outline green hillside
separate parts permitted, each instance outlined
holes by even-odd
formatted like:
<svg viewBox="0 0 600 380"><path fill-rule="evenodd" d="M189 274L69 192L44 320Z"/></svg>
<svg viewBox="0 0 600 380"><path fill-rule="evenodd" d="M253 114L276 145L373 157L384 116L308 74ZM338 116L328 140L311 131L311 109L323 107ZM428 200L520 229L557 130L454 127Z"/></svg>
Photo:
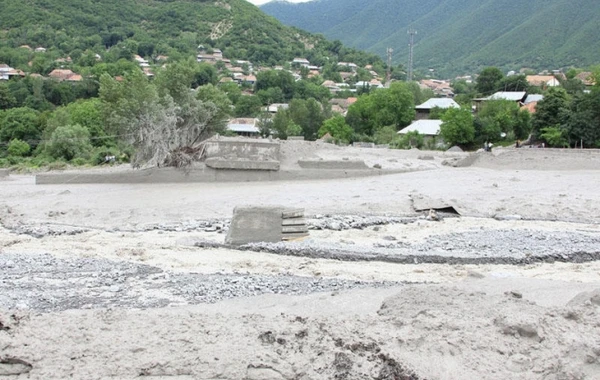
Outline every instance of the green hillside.
<svg viewBox="0 0 600 380"><path fill-rule="evenodd" d="M418 31L415 41L415 66L421 69L433 68L442 73L457 74L476 71L482 67L491 65L515 69L526 67L545 69L573 66L583 67L600 62L600 40L594 38L600 26L600 2L593 0L533 0L529 1L507 0L405 0L400 2L396 0L351 1L341 0L320 0L312 2L297 4L275 2L264 5L261 9L286 24L323 34L329 38L341 40L345 44L384 56L387 47L395 48L394 62L405 63L408 55L408 27ZM332 14L336 16L326 19L322 14Z"/></svg>
<svg viewBox="0 0 600 380"><path fill-rule="evenodd" d="M0 15L0 48L10 49L23 45L46 48L59 54L79 56L82 51L91 50L104 56L107 50L117 47L125 51L123 55L130 53L148 57L162 54L176 57L195 53L199 44L223 50L225 57L250 60L255 63L272 65L288 61L297 56L305 56L314 61L325 61L327 56L346 55L368 62L374 58L363 53L333 45L322 37L285 26L274 18L266 15L253 5L243 0L176 0L30 0L25 2L14 0L3 0ZM0 60L18 67L14 62L7 62L7 53L0 50Z"/></svg>

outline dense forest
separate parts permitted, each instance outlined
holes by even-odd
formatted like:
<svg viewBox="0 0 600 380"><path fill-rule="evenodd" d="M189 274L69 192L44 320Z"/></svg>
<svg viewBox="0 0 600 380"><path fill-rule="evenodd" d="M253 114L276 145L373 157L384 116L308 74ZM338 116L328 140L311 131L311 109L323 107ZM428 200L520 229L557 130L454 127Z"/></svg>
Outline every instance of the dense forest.
<svg viewBox="0 0 600 380"><path fill-rule="evenodd" d="M569 67L585 67L600 62L600 42L596 37L600 15L600 2L593 0L540 0L530 1L506 0L455 0L451 1L435 0L375 0L371 1L349 0L321 0L312 2L295 4L283 2L270 2L261 7L263 11L276 17L285 24L296 26L315 33L322 33L329 38L338 39L348 45L384 56L388 47L395 49L394 62L407 63L408 41L407 30L411 28L417 31L415 42L415 67L424 70L431 68L445 76L476 72L486 66L497 66L507 71L528 67L536 70Z"/></svg>
<svg viewBox="0 0 600 380"><path fill-rule="evenodd" d="M309 34L298 29L287 27L244 0L225 0L221 1L187 0L170 1L158 0L105 0L101 1L89 0L33 0L25 2L13 0L3 0L0 16L0 62L25 70L28 57L14 53L11 49L24 45L46 48L52 53L77 59L89 52L99 53L105 60L115 60L135 54L145 57L166 55L176 60L196 53L198 45L221 49L229 59L249 60L256 64L271 65L279 64L297 57L305 57L315 64L322 65L332 56L341 61L351 61L363 64L377 60L376 56L346 48L338 42L331 42L322 37Z"/></svg>

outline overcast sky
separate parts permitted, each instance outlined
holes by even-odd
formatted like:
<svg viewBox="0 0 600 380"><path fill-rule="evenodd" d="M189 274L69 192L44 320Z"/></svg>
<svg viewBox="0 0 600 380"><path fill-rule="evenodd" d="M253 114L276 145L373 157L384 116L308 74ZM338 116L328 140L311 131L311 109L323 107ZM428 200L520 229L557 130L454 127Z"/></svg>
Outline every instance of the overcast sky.
<svg viewBox="0 0 600 380"><path fill-rule="evenodd" d="M270 1L273 1L271 0L246 0L249 2L256 5L261 5ZM295 2L293 3L301 2L305 2L310 1L312 0L286 0L289 2Z"/></svg>

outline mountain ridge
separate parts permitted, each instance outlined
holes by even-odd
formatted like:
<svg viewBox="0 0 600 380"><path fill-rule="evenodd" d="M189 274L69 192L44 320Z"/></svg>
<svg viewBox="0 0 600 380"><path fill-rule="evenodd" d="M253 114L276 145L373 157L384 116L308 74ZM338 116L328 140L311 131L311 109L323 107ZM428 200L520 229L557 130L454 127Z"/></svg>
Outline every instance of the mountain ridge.
<svg viewBox="0 0 600 380"><path fill-rule="evenodd" d="M600 61L600 42L594 36L600 25L600 2L589 0L577 0L573 2L565 0L534 0L527 2L515 0L405 0L400 3L396 0L375 0L367 2L358 0L317 0L312 2L296 4L277 2L266 3L260 9L285 23L339 40L345 44L383 56L388 46L394 49L394 62L406 64L408 53L407 28L415 28L418 33L415 40L415 67L422 69L433 68L437 71L458 74L468 71L472 72L489 65L517 69L523 67L531 67L536 69L575 66L582 67L591 65ZM325 14L336 14L336 17L326 20ZM310 14L319 15L311 19ZM316 27L314 20L320 20Z"/></svg>

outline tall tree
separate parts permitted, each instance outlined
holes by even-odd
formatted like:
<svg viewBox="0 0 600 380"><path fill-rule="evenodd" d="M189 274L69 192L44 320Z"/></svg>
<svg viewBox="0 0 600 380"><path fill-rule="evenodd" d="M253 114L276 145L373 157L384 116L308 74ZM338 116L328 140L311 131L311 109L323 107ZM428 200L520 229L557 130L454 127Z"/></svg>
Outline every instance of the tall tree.
<svg viewBox="0 0 600 380"><path fill-rule="evenodd" d="M489 95L497 91L501 90L499 86L500 83L504 77L504 75L501 70L495 67L486 67L480 72L478 78L477 76L476 90L483 95Z"/></svg>

